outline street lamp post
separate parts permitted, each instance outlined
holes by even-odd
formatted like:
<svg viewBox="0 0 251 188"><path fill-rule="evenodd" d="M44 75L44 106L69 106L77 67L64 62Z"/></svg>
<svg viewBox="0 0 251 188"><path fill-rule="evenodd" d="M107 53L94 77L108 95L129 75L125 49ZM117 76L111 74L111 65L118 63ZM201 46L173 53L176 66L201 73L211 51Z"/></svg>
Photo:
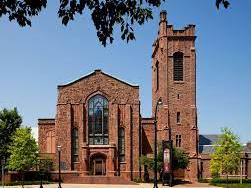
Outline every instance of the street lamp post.
<svg viewBox="0 0 251 188"><path fill-rule="evenodd" d="M62 149L61 145L59 145L57 146L59 161L58 159L59 165L59 172L58 176L59 180L59 184L58 188L62 188L61 185L61 164L60 166L61 162L61 147Z"/></svg>
<svg viewBox="0 0 251 188"><path fill-rule="evenodd" d="M4 173L5 159L5 155L1 161L2 169L2 187L4 188Z"/></svg>
<svg viewBox="0 0 251 188"><path fill-rule="evenodd" d="M40 187L38 188L43 188L43 184L42 186L43 180L43 169L40 169L40 174L39 172L40 176Z"/></svg>
<svg viewBox="0 0 251 188"><path fill-rule="evenodd" d="M161 98L159 98L156 104L154 119L154 184L153 188L158 188L157 181L157 113L158 107L162 105L163 103Z"/></svg>

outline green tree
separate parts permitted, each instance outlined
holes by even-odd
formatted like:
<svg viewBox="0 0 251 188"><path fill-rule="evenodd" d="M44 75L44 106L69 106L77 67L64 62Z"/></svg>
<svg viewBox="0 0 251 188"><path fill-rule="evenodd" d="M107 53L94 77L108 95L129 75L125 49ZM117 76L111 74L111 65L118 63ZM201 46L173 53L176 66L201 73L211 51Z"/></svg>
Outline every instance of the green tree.
<svg viewBox="0 0 251 188"><path fill-rule="evenodd" d="M234 172L234 171L238 171L240 163L240 157L241 147L242 149L239 139L239 137L232 132L231 129L227 128L222 128L222 134L220 139L217 144L216 144L214 153L211 156L212 158L210 162L210 170L214 178L222 174L226 174L228 180L228 174Z"/></svg>
<svg viewBox="0 0 251 188"><path fill-rule="evenodd" d="M59 0L59 6L58 15L62 20L62 24L67 25L70 20L74 20L76 14L83 14L84 10L89 9L92 17L93 22L95 26L99 40L105 47L108 41L112 44L113 38L113 30L115 25L120 26L121 34L121 38L128 41L135 39L133 27L136 24L142 25L147 21L153 18L153 13L152 8L160 6L165 0ZM15 20L21 27L28 25L31 26L31 17L37 16L42 10L46 8L47 4L47 0L0 0L0 18L4 15L8 16L9 20L11 21ZM229 5L229 2L226 0L215 0L216 5L218 9L222 4L226 9Z"/></svg>
<svg viewBox="0 0 251 188"><path fill-rule="evenodd" d="M33 137L31 132L31 128L26 127L22 127L17 130L13 136L13 142L11 146L9 148L10 156L8 160L8 164L7 168L10 170L14 170L19 172L21 174L22 178L22 186L23 188L24 173L27 169L28 170L37 164L38 151L38 147L34 137Z"/></svg>
<svg viewBox="0 0 251 188"><path fill-rule="evenodd" d="M187 168L187 167L189 163L189 159L187 154L183 151L176 148L174 148L173 153L173 167L174 171L176 169L183 169Z"/></svg>
<svg viewBox="0 0 251 188"><path fill-rule="evenodd" d="M4 108L1 112L0 110L0 157L2 160L4 156L6 160L9 156L10 155L8 151L9 146L12 144L12 136L21 125L22 121L22 117L19 114L17 110L17 108L11 109L9 110Z"/></svg>
<svg viewBox="0 0 251 188"><path fill-rule="evenodd" d="M174 147L173 150L173 170L178 169L184 169L188 166L189 162L189 159L187 154L181 150ZM163 166L163 153L162 144L159 144L158 146L157 163L157 169L160 174L161 174ZM141 156L143 157L140 157L140 164L145 166L151 170L154 170L154 158L149 158L145 156Z"/></svg>

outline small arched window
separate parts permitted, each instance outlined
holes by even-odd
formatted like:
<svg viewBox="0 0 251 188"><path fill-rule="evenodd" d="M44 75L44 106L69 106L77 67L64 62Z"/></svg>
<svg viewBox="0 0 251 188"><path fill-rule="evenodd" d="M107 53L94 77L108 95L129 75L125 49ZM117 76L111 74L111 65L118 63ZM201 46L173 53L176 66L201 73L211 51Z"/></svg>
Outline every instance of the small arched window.
<svg viewBox="0 0 251 188"><path fill-rule="evenodd" d="M88 105L88 126L89 144L92 145L107 145L108 143L108 100L104 97L101 95L97 94L89 100Z"/></svg>
<svg viewBox="0 0 251 188"><path fill-rule="evenodd" d="M173 59L173 80L176 81L183 81L183 53L181 52L176 52L175 54L174 52Z"/></svg>
<svg viewBox="0 0 251 188"><path fill-rule="evenodd" d="M78 147L79 143L78 138L78 130L76 127L72 129L72 152L73 162L78 162Z"/></svg>
<svg viewBox="0 0 251 188"><path fill-rule="evenodd" d="M120 162L124 162L125 160L125 131L124 127L120 127L119 132L119 158Z"/></svg>
<svg viewBox="0 0 251 188"><path fill-rule="evenodd" d="M177 124L180 124L181 122L181 113L179 112L177 112L176 121Z"/></svg>

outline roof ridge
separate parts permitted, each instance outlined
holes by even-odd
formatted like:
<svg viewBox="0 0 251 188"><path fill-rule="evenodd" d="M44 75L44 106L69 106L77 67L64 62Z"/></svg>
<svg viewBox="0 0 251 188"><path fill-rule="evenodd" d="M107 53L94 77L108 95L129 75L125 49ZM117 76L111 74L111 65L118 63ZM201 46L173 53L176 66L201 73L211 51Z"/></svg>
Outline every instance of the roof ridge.
<svg viewBox="0 0 251 188"><path fill-rule="evenodd" d="M95 74L101 73L102 74L107 76L120 82L130 86L133 87L139 88L139 85L135 85L128 83L127 82L120 79L116 77L110 75L104 72L100 69L95 69L94 71L79 78L75 80L68 82L70 83L58 85L58 89L62 87L66 87L71 85L81 80L91 76Z"/></svg>

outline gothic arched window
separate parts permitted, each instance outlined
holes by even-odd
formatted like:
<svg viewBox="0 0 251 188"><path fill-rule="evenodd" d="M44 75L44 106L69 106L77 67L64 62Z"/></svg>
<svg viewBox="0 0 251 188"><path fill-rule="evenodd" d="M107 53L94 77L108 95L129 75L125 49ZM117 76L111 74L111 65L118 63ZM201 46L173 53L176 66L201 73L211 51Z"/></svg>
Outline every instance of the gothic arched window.
<svg viewBox="0 0 251 188"><path fill-rule="evenodd" d="M125 131L124 127L120 127L119 132L119 156L120 162L124 162L125 160Z"/></svg>
<svg viewBox="0 0 251 188"><path fill-rule="evenodd" d="M76 127L72 129L72 152L73 162L77 162L79 161L78 156L78 144L79 146L78 137L78 130Z"/></svg>
<svg viewBox="0 0 251 188"><path fill-rule="evenodd" d="M175 54L174 52L173 59L173 80L176 81L183 81L183 53L181 52L176 52Z"/></svg>
<svg viewBox="0 0 251 188"><path fill-rule="evenodd" d="M101 95L97 94L89 100L88 105L88 128L89 144L92 145L104 145L108 144L108 100L104 97Z"/></svg>

